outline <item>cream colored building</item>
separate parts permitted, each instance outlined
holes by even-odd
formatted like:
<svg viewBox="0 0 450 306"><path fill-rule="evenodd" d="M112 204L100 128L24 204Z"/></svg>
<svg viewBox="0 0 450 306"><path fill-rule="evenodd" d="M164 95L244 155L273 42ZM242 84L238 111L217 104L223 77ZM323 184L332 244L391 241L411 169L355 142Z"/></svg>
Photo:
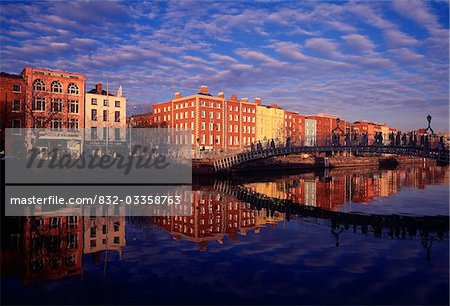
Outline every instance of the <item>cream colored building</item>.
<svg viewBox="0 0 450 306"><path fill-rule="evenodd" d="M269 106L261 105L257 105L256 110L256 141L271 141L272 139L276 142L284 143L285 139L284 121L285 111L279 107L275 104Z"/></svg>
<svg viewBox="0 0 450 306"><path fill-rule="evenodd" d="M122 87L120 86L115 96L109 92L109 94L102 88L102 84L98 83L95 88L86 93L85 112L85 128L91 130L86 133L88 133L87 138L93 140L106 140L106 134L109 134L109 141L124 141L126 138L126 98L122 96Z"/></svg>

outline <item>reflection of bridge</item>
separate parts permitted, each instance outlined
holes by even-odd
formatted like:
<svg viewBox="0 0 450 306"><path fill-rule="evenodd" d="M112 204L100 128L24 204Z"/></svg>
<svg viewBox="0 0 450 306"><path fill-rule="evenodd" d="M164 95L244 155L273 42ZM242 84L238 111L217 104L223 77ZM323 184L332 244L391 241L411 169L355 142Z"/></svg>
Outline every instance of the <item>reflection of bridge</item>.
<svg viewBox="0 0 450 306"><path fill-rule="evenodd" d="M308 206L292 202L291 200L284 200L270 197L253 191L247 188L224 181L216 181L214 187L218 191L223 192L244 202L249 203L253 207L259 210L264 209L272 213L276 211L286 214L286 219L289 220L291 216L296 216L311 219L329 221L333 232L337 235L342 231L352 228L354 232L359 231L366 234L372 231L375 237L380 237L404 239L415 237L421 237L422 239L428 239L432 233L440 240L447 240L449 233L449 216L423 216L385 215L350 213L331 211L312 206Z"/></svg>
<svg viewBox="0 0 450 306"><path fill-rule="evenodd" d="M429 149L415 147L379 146L316 146L312 147L306 146L293 146L291 147L285 147L271 148L240 153L233 155L216 159L214 162L214 170L217 172L226 171L236 167L238 167L246 163L250 163L257 160L283 155L300 154L305 153L307 154L325 152L337 152L360 153L366 153L389 154L428 158L437 160L445 163L449 163L449 150Z"/></svg>

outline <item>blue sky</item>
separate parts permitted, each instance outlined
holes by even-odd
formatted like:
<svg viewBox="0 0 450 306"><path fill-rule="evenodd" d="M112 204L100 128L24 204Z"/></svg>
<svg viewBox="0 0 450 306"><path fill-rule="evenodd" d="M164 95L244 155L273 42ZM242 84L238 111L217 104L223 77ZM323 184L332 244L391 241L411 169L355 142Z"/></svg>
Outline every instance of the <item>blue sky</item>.
<svg viewBox="0 0 450 306"><path fill-rule="evenodd" d="M224 92L228 98L234 92L240 97L261 97L264 104L277 103L285 108L308 114L323 112L336 114L347 120L365 119L383 122L405 130L427 126L425 116L431 113L435 129L448 130L449 119L449 6L447 1L430 2L398 0L373 2L289 1L236 2L189 1L127 2L97 1L68 2L64 1L23 3L19 2L0 2L0 70L18 73L26 65L83 73L87 75L88 89L98 82L108 83L114 89L122 85L130 105L138 105L138 110L145 110L145 105L170 99L175 91L179 91L186 95L198 92L200 85L208 85L211 93Z"/></svg>

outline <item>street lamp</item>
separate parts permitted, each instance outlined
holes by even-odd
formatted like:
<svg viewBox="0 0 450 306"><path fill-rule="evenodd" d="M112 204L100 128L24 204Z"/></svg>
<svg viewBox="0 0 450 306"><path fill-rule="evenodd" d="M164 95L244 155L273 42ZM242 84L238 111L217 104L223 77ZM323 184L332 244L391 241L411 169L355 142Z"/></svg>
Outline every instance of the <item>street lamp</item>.
<svg viewBox="0 0 450 306"><path fill-rule="evenodd" d="M428 131L431 131L431 135L434 135L434 131L431 127L431 123L432 117L431 115L428 115L426 118L428 122L428 126L425 130L425 133L428 134Z"/></svg>

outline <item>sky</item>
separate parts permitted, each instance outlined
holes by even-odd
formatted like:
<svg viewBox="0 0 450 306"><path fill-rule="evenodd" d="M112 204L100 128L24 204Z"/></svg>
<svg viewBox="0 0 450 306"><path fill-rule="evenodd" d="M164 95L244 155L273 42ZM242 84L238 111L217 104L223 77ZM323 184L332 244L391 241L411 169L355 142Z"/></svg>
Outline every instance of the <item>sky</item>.
<svg viewBox="0 0 450 306"><path fill-rule="evenodd" d="M108 83L110 90L122 85L130 110L137 112L147 111L153 103L170 100L176 91L186 95L197 93L201 85L207 85L213 95L223 91L227 97L234 93L240 97L261 97L264 105L275 103L286 109L308 114L323 112L335 114L346 120L353 121L363 119L387 123L404 131L427 126L426 115L432 114L432 127L436 130L449 131L449 1L432 1L406 0L369 2L325 1L182 1L131 2L102 1L0 2L0 70L19 74L25 65L87 74L87 89L93 88L96 82Z"/></svg>

